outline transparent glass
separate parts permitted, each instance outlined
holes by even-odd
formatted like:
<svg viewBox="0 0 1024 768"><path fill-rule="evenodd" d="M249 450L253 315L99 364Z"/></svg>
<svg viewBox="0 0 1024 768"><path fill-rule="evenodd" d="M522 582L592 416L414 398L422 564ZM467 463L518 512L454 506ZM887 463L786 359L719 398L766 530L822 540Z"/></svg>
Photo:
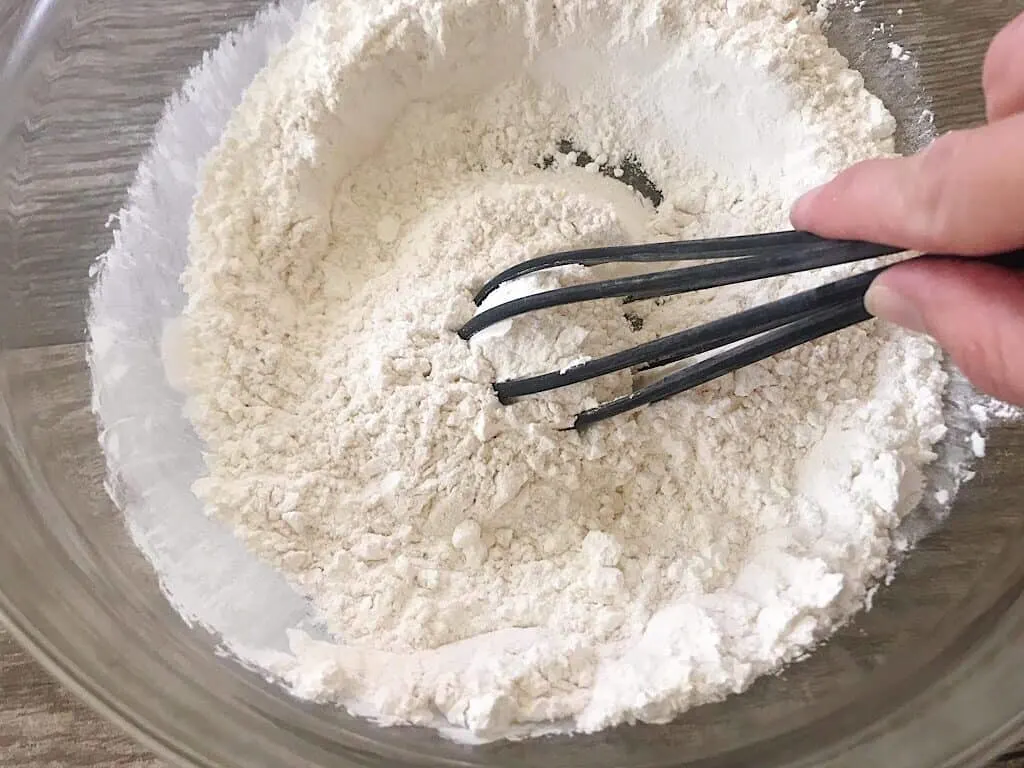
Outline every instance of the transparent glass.
<svg viewBox="0 0 1024 768"><path fill-rule="evenodd" d="M977 479L960 495L950 522L923 542L868 611L805 661L721 704L697 709L668 726L625 727L592 736L462 747L419 729L381 729L326 707L298 701L215 651L217 638L187 626L169 605L104 490L105 467L90 409L89 377L82 342L91 261L111 244L108 217L118 209L163 103L218 36L254 14L261 2L218 0L11 0L0 4L0 528L0 616L18 639L65 684L160 754L182 765L245 768L456 765L467 766L780 766L912 768L982 764L1016 739L1024 722L1024 429L1010 425L996 430ZM856 13L839 8L830 35L899 118L903 148L912 149L928 129L927 108L940 132L983 118L979 71L988 39L1024 5L1024 0L875 0ZM898 65L890 59L889 39L903 43L918 64ZM881 21L892 31L871 35Z"/></svg>

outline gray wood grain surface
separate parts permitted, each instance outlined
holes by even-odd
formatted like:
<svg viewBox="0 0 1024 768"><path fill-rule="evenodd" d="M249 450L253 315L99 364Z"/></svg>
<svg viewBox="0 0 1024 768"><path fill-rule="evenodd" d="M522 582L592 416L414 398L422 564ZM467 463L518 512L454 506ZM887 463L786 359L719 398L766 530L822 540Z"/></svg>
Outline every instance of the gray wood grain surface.
<svg viewBox="0 0 1024 768"><path fill-rule="evenodd" d="M7 768L159 768L165 765L111 725L90 711L68 693L14 643L8 635L0 629L0 763Z"/></svg>
<svg viewBox="0 0 1024 768"><path fill-rule="evenodd" d="M106 220L122 206L140 156L152 139L152 128L163 112L165 99L182 85L190 67L225 33L252 17L265 0L205 0L169 3L162 0L59 2L39 18L55 29L53 47L59 55L34 57L33 65L42 71L34 78L31 72L19 78L19 82L38 83L26 93L27 105L6 97L3 111L11 115L21 112L33 115L0 150L0 167L9 168L9 182L0 181L0 254L0 277L10 296L0 304L0 337L8 348L77 342L84 338L88 266L113 240ZM9 3L15 12L6 11L0 0L0 51L21 21L18 10L34 7L33 2Z"/></svg>
<svg viewBox="0 0 1024 768"><path fill-rule="evenodd" d="M76 700L0 630L0 764L7 768L170 768ZM997 762L998 768L1024 768L1024 742L1019 747Z"/></svg>

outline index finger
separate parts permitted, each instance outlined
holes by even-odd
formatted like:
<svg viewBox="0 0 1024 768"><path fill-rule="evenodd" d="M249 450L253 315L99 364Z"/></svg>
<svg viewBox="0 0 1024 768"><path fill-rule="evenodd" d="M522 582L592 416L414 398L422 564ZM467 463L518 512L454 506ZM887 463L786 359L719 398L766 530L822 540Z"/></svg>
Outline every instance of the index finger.
<svg viewBox="0 0 1024 768"><path fill-rule="evenodd" d="M911 157L872 160L853 166L831 182L809 193L795 205L791 216L794 227L826 237L869 241L938 254L982 255L1011 250L1024 245L1024 113L986 126L941 137L920 153Z"/></svg>

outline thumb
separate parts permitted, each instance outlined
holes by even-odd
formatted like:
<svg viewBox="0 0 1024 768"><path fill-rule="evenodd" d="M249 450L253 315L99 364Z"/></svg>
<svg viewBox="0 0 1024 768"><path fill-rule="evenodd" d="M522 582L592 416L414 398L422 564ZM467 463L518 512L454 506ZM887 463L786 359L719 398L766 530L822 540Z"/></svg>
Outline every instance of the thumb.
<svg viewBox="0 0 1024 768"><path fill-rule="evenodd" d="M1024 113L969 131L946 134L924 151L911 157L869 160L849 168L830 183L804 196L794 207L791 218L795 228L831 238L865 240L926 252L972 256L1003 252L1019 247L1024 241Z"/></svg>
<svg viewBox="0 0 1024 768"><path fill-rule="evenodd" d="M954 261L908 261L890 268L875 280L865 298L865 305L871 314L916 332L926 333L936 339L975 386L988 394L1016 405L1024 405L1024 275L991 264Z"/></svg>

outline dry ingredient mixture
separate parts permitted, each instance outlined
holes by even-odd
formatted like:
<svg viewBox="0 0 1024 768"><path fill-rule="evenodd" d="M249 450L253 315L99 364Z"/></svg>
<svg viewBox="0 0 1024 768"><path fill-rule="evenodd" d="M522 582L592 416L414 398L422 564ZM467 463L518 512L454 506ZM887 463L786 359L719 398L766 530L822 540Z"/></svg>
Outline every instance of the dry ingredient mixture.
<svg viewBox="0 0 1024 768"><path fill-rule="evenodd" d="M630 306L601 301L516 319L465 344L453 332L474 313L472 292L500 268L563 248L773 231L787 227L787 209L799 193L859 159L892 152L893 119L820 32L820 21L796 0L421 0L405 2L322 0L306 5L291 35L248 89L203 166L189 231L185 310L166 338L167 371L188 392L188 415L205 447L205 472L192 488L209 512L314 603L322 638L295 630L289 651L263 656L263 664L302 696L341 703L384 724L418 723L488 738L560 729L590 731L637 720L662 722L695 705L722 699L798 657L861 608L892 560L895 528L923 494L923 470L946 431L941 407L946 378L934 344L872 322L707 384L699 390L577 433L563 430L578 410L629 391L641 377L628 372L502 407L490 389L495 379L559 369L837 277L847 267ZM596 276L568 267L507 286L497 297L541 290ZM94 327L94 357L110 344Z"/></svg>

